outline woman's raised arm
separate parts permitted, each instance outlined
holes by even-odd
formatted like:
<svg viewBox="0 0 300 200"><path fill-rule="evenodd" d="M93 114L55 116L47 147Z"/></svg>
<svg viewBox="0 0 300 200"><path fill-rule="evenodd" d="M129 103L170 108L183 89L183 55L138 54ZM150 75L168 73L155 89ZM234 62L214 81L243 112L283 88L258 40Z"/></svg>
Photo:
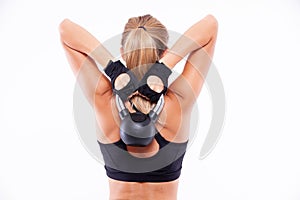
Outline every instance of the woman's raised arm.
<svg viewBox="0 0 300 200"><path fill-rule="evenodd" d="M189 106L193 104L199 94L210 66L214 51L217 35L218 25L217 21L213 15L208 15L202 19L198 22L193 25L181 36L173 46L165 55L160 61L167 65L168 67L172 68L184 57L189 54L188 58L184 67L182 74L173 82L169 88L181 99L183 104Z"/></svg>
<svg viewBox="0 0 300 200"><path fill-rule="evenodd" d="M69 20L65 19L60 23L59 28L61 39L62 45L66 53L69 63L78 82L85 95L89 102L93 105L94 101L95 95L103 95L108 93L111 89L110 83L100 71L97 67L96 62L100 64L103 67L105 67L109 61L113 59L113 57L97 39L85 29Z"/></svg>
<svg viewBox="0 0 300 200"><path fill-rule="evenodd" d="M91 34L86 30L77 24L73 22L68 19L64 19L60 24L59 29L62 42L69 47L76 50L89 56L99 63L101 66L105 66L109 62L108 61L113 59L113 57L107 49Z"/></svg>

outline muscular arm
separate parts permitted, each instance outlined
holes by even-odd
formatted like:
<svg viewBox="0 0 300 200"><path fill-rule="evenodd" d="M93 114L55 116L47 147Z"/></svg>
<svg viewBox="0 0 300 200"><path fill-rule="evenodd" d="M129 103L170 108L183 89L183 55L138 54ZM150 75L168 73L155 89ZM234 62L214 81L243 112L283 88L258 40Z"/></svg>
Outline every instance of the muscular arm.
<svg viewBox="0 0 300 200"><path fill-rule="evenodd" d="M206 46L214 36L216 34L217 28L217 20L211 15L207 15L206 17L202 19L198 22L191 26L175 43L171 48L160 61L167 65L168 67L172 68L179 62L187 55L192 52Z"/></svg>
<svg viewBox="0 0 300 200"><path fill-rule="evenodd" d="M109 81L107 81L98 68L95 62L97 62L102 66L106 66L109 60L114 58L112 56L98 40L91 34L86 30L80 26L67 19L65 19L60 23L59 28L61 41L70 65L77 80L86 97L92 105L93 104L95 95L102 95L111 89Z"/></svg>
<svg viewBox="0 0 300 200"><path fill-rule="evenodd" d="M168 67L172 68L184 57L189 54L189 56L187 60L182 73L172 84L169 88L179 97L184 105L189 106L193 104L199 94L210 66L214 51L215 43L216 42L218 25L217 21L212 15L208 15L201 20L190 27L177 41L173 46L165 55L160 61L167 65Z"/></svg>
<svg viewBox="0 0 300 200"><path fill-rule="evenodd" d="M86 30L77 24L73 22L68 19L64 19L61 23L59 27L61 39L64 44L69 47L89 56L99 63L102 66L106 66L106 65L110 59L113 59L113 57L107 49L91 34Z"/></svg>

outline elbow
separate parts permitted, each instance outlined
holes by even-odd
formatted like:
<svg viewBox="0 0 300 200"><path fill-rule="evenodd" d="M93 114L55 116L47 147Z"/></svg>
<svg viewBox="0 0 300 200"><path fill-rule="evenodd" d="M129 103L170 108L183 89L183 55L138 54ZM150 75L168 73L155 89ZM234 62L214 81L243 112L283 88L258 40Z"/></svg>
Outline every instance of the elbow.
<svg viewBox="0 0 300 200"><path fill-rule="evenodd" d="M71 22L69 19L64 19L59 25L59 27L58 27L61 40L62 41L64 41L64 39L68 29L68 27Z"/></svg>
<svg viewBox="0 0 300 200"><path fill-rule="evenodd" d="M66 18L66 19L63 20L59 25L59 30L60 32L64 31L71 22L70 20Z"/></svg>
<svg viewBox="0 0 300 200"><path fill-rule="evenodd" d="M217 26L218 24L218 22L215 16L211 14L209 14L204 18L207 20L211 23Z"/></svg>
<svg viewBox="0 0 300 200"><path fill-rule="evenodd" d="M211 38L216 38L218 33L218 22L214 15L208 14L210 15L207 15L204 19L205 22L206 20L206 25L207 31L208 31Z"/></svg>
<svg viewBox="0 0 300 200"><path fill-rule="evenodd" d="M209 14L205 17L205 21L206 20L209 22L211 29L215 31L216 33L218 29L218 22L216 18L216 17L211 14Z"/></svg>

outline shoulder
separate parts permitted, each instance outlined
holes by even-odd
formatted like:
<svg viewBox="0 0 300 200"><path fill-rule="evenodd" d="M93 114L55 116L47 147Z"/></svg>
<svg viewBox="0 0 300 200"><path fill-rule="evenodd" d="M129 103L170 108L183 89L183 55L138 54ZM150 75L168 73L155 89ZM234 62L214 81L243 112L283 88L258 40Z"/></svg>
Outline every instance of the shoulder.
<svg viewBox="0 0 300 200"><path fill-rule="evenodd" d="M120 139L119 132L119 128L120 120L118 114L118 112L116 107L114 95L111 92L97 97L95 97L94 105L93 110L94 108L95 117L97 128L97 138L100 142L105 143L112 143L117 141Z"/></svg>
<svg viewBox="0 0 300 200"><path fill-rule="evenodd" d="M173 142L184 142L188 139L186 139L186 134L184 129L186 121L184 115L186 115L185 110L182 105L182 103L180 99L174 92L170 91L169 90L165 96L165 102L164 107L159 117L157 125L157 128L161 135L167 140Z"/></svg>

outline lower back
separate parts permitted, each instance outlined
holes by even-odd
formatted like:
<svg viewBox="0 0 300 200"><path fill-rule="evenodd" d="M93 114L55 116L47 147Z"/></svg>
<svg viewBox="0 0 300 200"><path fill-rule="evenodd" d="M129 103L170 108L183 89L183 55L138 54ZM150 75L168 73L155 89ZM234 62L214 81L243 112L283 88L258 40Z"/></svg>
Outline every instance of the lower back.
<svg viewBox="0 0 300 200"><path fill-rule="evenodd" d="M173 181L167 182L152 183L148 182L126 182L109 179L110 195L110 200L115 200L119 199L130 200L140 199L147 200L159 199L170 200L176 200L177 198L178 183L178 179Z"/></svg>

